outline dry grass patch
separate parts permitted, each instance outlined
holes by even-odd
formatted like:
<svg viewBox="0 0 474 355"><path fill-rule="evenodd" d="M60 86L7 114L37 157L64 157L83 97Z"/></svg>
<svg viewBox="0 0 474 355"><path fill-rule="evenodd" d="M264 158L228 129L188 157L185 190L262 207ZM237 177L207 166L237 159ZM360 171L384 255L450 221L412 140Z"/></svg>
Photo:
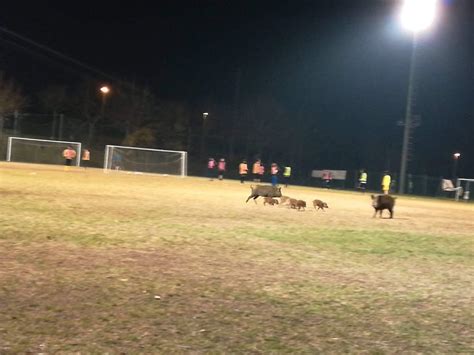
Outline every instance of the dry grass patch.
<svg viewBox="0 0 474 355"><path fill-rule="evenodd" d="M304 352L363 352L378 353L411 352L472 353L472 270L472 205L431 200L398 198L395 219L372 219L369 195L291 187L284 193L308 201L318 197L328 202L331 208L325 213L312 210L302 212L245 201L250 188L235 182L105 173L93 169L64 172L61 168L24 165L0 164L0 254L0 352L93 352L225 352L229 353Z"/></svg>

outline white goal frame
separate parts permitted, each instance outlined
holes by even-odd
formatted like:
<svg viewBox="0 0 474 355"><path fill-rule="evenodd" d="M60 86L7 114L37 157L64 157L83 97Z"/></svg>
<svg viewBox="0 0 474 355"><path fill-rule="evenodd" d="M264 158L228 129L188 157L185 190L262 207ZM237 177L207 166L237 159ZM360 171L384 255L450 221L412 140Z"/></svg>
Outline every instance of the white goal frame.
<svg viewBox="0 0 474 355"><path fill-rule="evenodd" d="M13 140L17 140L30 141L38 142L57 143L68 145L76 145L78 146L76 161L76 166L79 167L80 165L81 160L82 144L81 142L65 141L51 140L42 139L28 138L20 137L16 137L10 136L12 137L8 137L7 154L6 160L11 163L12 147Z"/></svg>
<svg viewBox="0 0 474 355"><path fill-rule="evenodd" d="M181 154L181 171L179 176L183 177L187 177L187 152L185 151L170 150L158 149L149 148L135 147L128 146L110 145L105 145L104 162L104 172L107 172L108 170L112 170L112 163L111 156L109 156L109 152L110 148L129 149L135 150L148 151L168 153L177 153ZM156 174L160 174L158 171Z"/></svg>
<svg viewBox="0 0 474 355"><path fill-rule="evenodd" d="M464 200L469 200L470 196L470 190L471 182L473 187L474 187L474 179L464 178L458 178L456 181L456 185L457 189L455 195L455 199L457 202L461 198L461 194ZM462 188L462 181L466 181L466 188Z"/></svg>

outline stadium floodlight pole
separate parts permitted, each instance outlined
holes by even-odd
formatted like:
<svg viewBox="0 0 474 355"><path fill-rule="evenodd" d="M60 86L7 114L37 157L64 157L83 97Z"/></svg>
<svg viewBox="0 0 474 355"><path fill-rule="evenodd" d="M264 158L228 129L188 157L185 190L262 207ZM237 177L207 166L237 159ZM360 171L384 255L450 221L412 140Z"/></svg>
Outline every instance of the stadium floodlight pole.
<svg viewBox="0 0 474 355"><path fill-rule="evenodd" d="M404 125L403 141L401 158L400 171L399 193L402 194L405 192L405 185L409 147L412 125L412 114L414 90L415 73L417 44L418 34L429 27L433 22L436 16L437 4L437 0L404 0L400 16L401 22L404 27L412 33L412 51L410 63L408 87Z"/></svg>
<svg viewBox="0 0 474 355"><path fill-rule="evenodd" d="M207 132L206 131L206 121L209 115L209 113L208 112L204 112L203 114L202 112L202 124L201 137L200 152L200 156L202 160L204 157L205 138Z"/></svg>
<svg viewBox="0 0 474 355"><path fill-rule="evenodd" d="M458 161L461 155L459 152L457 152L453 154L453 164L452 179L455 180L457 179L457 171Z"/></svg>
<svg viewBox="0 0 474 355"><path fill-rule="evenodd" d="M407 166L409 146L411 134L412 124L412 117L413 95L414 88L415 68L416 53L417 41L417 37L416 33L413 33L412 47L412 51L410 63L409 76L407 97L406 104L406 108L405 117L403 125L404 126L403 137L402 151L401 158L400 170L399 193L402 194L405 192L405 186Z"/></svg>
<svg viewBox="0 0 474 355"><path fill-rule="evenodd" d="M101 117L103 120L105 111L105 106L107 94L109 94L110 90L111 89L107 86L103 86L100 89L101 94L102 92L102 98L101 113Z"/></svg>

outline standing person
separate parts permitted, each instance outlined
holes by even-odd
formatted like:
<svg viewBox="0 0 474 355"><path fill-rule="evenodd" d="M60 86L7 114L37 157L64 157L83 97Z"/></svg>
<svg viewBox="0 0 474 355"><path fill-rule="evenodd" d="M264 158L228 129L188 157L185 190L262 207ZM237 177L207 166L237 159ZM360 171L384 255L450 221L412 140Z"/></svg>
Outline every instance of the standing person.
<svg viewBox="0 0 474 355"><path fill-rule="evenodd" d="M408 193L411 194L412 194L414 189L413 176L412 174L407 174L408 186Z"/></svg>
<svg viewBox="0 0 474 355"><path fill-rule="evenodd" d="M382 180L382 190L385 195L388 195L389 193L391 182L391 176L390 176L388 171L385 171Z"/></svg>
<svg viewBox="0 0 474 355"><path fill-rule="evenodd" d="M263 181L263 177L264 175L265 169L264 165L260 162L260 164L258 172L258 180L259 182Z"/></svg>
<svg viewBox="0 0 474 355"><path fill-rule="evenodd" d="M208 160L207 167L207 175L212 182L215 175L216 163L216 162L214 158L210 157Z"/></svg>
<svg viewBox="0 0 474 355"><path fill-rule="evenodd" d="M68 170L68 167L71 166L72 162L72 160L76 158L76 151L70 146L68 146L63 152L62 154L65 159L65 170Z"/></svg>
<svg viewBox="0 0 474 355"><path fill-rule="evenodd" d="M226 163L224 158L222 158L219 160L218 167L218 176L219 180L223 180L224 175L226 168Z"/></svg>
<svg viewBox="0 0 474 355"><path fill-rule="evenodd" d="M86 169L89 164L90 160L90 150L86 148L86 149L83 150L82 155L82 166Z"/></svg>
<svg viewBox="0 0 474 355"><path fill-rule="evenodd" d="M252 167L253 180L256 182L260 182L259 177L261 161L260 159L257 159L254 163Z"/></svg>
<svg viewBox="0 0 474 355"><path fill-rule="evenodd" d="M248 167L247 162L244 158L240 164L239 163L239 168L240 182L243 184L247 176L248 172Z"/></svg>
<svg viewBox="0 0 474 355"><path fill-rule="evenodd" d="M366 169L362 169L361 171L360 169L359 182L359 189L364 192L365 192L366 188L367 180L368 176L366 171L364 170Z"/></svg>
<svg viewBox="0 0 474 355"><path fill-rule="evenodd" d="M271 166L271 182L272 186L277 186L278 182L278 178L279 168L277 164L276 163L272 163Z"/></svg>
<svg viewBox="0 0 474 355"><path fill-rule="evenodd" d="M121 169L121 165L122 157L121 153L117 151L114 151L112 157L112 167L110 168L117 170L117 171Z"/></svg>
<svg viewBox="0 0 474 355"><path fill-rule="evenodd" d="M327 170L324 170L322 176L322 178L325 183L325 187L328 189L330 188L331 182L333 177L331 171Z"/></svg>
<svg viewBox="0 0 474 355"><path fill-rule="evenodd" d="M289 180L291 176L291 167L287 165L284 168L283 174L285 185L285 187L288 187Z"/></svg>

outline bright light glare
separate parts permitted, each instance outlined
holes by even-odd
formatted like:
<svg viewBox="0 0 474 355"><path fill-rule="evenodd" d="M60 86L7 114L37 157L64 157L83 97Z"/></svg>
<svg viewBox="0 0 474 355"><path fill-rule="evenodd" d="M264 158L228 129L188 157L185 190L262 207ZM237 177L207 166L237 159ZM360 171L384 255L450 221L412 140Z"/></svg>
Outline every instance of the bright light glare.
<svg viewBox="0 0 474 355"><path fill-rule="evenodd" d="M100 88L100 91L104 94L106 94L110 92L110 91L109 87L105 86L104 86Z"/></svg>
<svg viewBox="0 0 474 355"><path fill-rule="evenodd" d="M459 153L455 153L453 154L455 159L458 159L459 158L461 154Z"/></svg>
<svg viewBox="0 0 474 355"><path fill-rule="evenodd" d="M401 12L401 20L403 27L415 33L426 29L432 24L436 16L437 8L437 0L404 0L403 6Z"/></svg>

